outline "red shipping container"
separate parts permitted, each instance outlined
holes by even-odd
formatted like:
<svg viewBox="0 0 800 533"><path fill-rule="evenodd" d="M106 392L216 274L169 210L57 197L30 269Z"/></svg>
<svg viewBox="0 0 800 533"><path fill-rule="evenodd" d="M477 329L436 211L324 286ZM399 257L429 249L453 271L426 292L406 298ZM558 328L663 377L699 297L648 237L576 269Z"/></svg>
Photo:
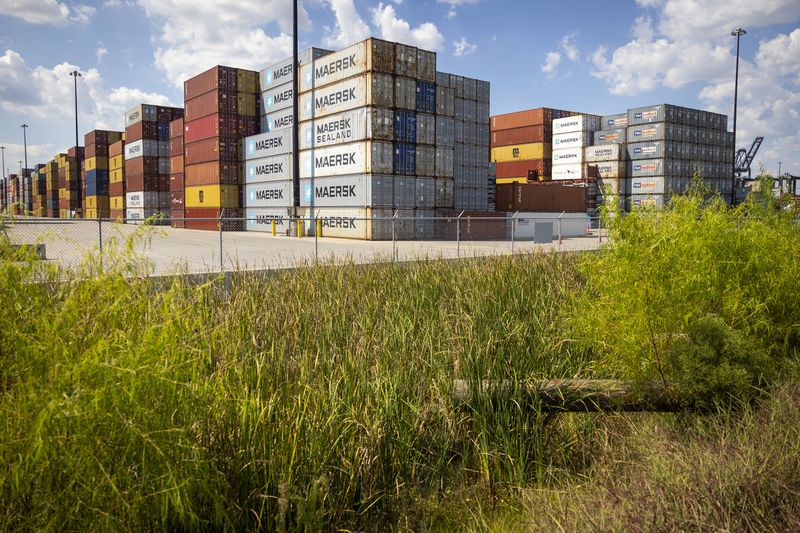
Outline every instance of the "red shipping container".
<svg viewBox="0 0 800 533"><path fill-rule="evenodd" d="M126 214L124 210L110 210L110 218L114 220L121 220L125 219Z"/></svg>
<svg viewBox="0 0 800 533"><path fill-rule="evenodd" d="M170 174L176 174L183 173L184 161L184 155L178 155L170 157Z"/></svg>
<svg viewBox="0 0 800 533"><path fill-rule="evenodd" d="M170 122L170 139L184 136L183 135L184 118L178 118Z"/></svg>
<svg viewBox="0 0 800 533"><path fill-rule="evenodd" d="M209 162L192 165L184 165L185 187L204 185L237 185L241 183L242 169L242 163L214 162Z"/></svg>
<svg viewBox="0 0 800 533"><path fill-rule="evenodd" d="M236 114L238 110L237 99L237 93L234 91L215 89L209 92L185 101L185 117L186 121L192 121L215 113L232 114Z"/></svg>
<svg viewBox="0 0 800 533"><path fill-rule="evenodd" d="M184 145L185 164L194 164L215 161L220 161L237 162L241 160L241 140L235 137L214 137L205 140L189 143Z"/></svg>
<svg viewBox="0 0 800 533"><path fill-rule="evenodd" d="M170 209L174 210L179 209L184 210L184 191L170 191Z"/></svg>
<svg viewBox="0 0 800 533"><path fill-rule="evenodd" d="M67 153L69 157L76 157L76 153L78 158L82 160L84 157L84 147L80 146L78 147L73 147L69 148Z"/></svg>
<svg viewBox="0 0 800 533"><path fill-rule="evenodd" d="M185 186L184 173L178 174L170 174L170 192L174 191L176 192L185 190Z"/></svg>
<svg viewBox="0 0 800 533"><path fill-rule="evenodd" d="M122 154L123 153L125 141L119 141L114 143L109 146L109 157L114 157Z"/></svg>
<svg viewBox="0 0 800 533"><path fill-rule="evenodd" d="M123 196L125 193L125 181L119 182L109 183L109 196L113 197L118 196Z"/></svg>
<svg viewBox="0 0 800 533"><path fill-rule="evenodd" d="M125 176L127 180L132 175L139 175L143 174L150 175L157 175L159 172L159 158L154 156L144 156L125 160Z"/></svg>
<svg viewBox="0 0 800 533"><path fill-rule="evenodd" d="M170 188L170 174L160 174L159 177L159 191L164 192L169 192Z"/></svg>
<svg viewBox="0 0 800 533"><path fill-rule="evenodd" d="M217 89L233 91L237 91L237 69L231 67L221 66L216 66L184 82L184 95L186 101Z"/></svg>
<svg viewBox="0 0 800 533"><path fill-rule="evenodd" d="M183 155L184 149L183 135L176 137L172 137L169 142L169 156Z"/></svg>
<svg viewBox="0 0 800 533"><path fill-rule="evenodd" d="M153 140L158 140L158 123L150 121L140 121L126 128L125 133L125 142L129 144L138 140L144 139Z"/></svg>
<svg viewBox="0 0 800 533"><path fill-rule="evenodd" d="M126 175L126 192L145 191L159 191L160 183L158 174L151 175L134 174L130 175Z"/></svg>
<svg viewBox="0 0 800 533"><path fill-rule="evenodd" d="M242 220L243 216L241 209L229 208L224 209L214 208L185 208L186 222L185 228L190 229L195 229L215 231L219 231L221 221L223 231L243 231L244 225ZM204 220L193 220L195 219L206 219Z"/></svg>
<svg viewBox="0 0 800 533"><path fill-rule="evenodd" d="M174 209L170 211L171 218L170 223L173 228L185 228L185 209Z"/></svg>
<svg viewBox="0 0 800 533"><path fill-rule="evenodd" d="M233 137L238 135L239 125L238 116L221 114L214 114L194 121L186 122L184 126L184 143L186 144L214 137Z"/></svg>
<svg viewBox="0 0 800 533"><path fill-rule="evenodd" d="M162 106L157 106L157 122L167 124L171 122L184 116L184 111L182 108L178 108Z"/></svg>
<svg viewBox="0 0 800 533"><path fill-rule="evenodd" d="M540 125L509 129L492 131L491 134L491 147L495 147L529 143L540 142L552 143L552 124L548 125Z"/></svg>
<svg viewBox="0 0 800 533"><path fill-rule="evenodd" d="M525 160L506 162L500 162L496 163L496 178L504 178L527 177L529 171L535 170L539 176L550 176L552 167L550 159L538 159L534 160Z"/></svg>

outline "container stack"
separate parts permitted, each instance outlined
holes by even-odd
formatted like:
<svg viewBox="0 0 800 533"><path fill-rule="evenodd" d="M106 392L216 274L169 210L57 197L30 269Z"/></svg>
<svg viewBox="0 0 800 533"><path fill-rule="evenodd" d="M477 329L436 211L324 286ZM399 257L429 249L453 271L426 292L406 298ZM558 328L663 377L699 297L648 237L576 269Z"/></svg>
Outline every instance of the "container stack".
<svg viewBox="0 0 800 533"><path fill-rule="evenodd" d="M109 155L109 217L116 220L124 220L126 217L126 195L125 172L125 162L124 158L125 150L125 145L124 134L123 138L109 145L108 151Z"/></svg>
<svg viewBox="0 0 800 533"><path fill-rule="evenodd" d="M419 152L426 161L417 162L417 90L420 80L431 85L435 75L435 54L377 39L368 39L346 49L327 55L300 67L300 205L321 219L322 235L370 240L391 239L392 223L389 219L396 213L404 219L395 223L395 235L402 239L414 236L413 210L418 192L425 196L426 185L430 182L428 197L432 208L433 143ZM418 190L416 174L426 171L422 183Z"/></svg>
<svg viewBox="0 0 800 533"><path fill-rule="evenodd" d="M217 66L184 82L185 107L186 111L184 129L184 167L186 228L212 230L242 230L241 191L242 161L241 142L243 138L257 133L259 128L259 81L257 72L223 66ZM223 223L220 229L221 219L233 219Z"/></svg>
<svg viewBox="0 0 800 533"><path fill-rule="evenodd" d="M56 158L58 165L59 187L59 214L60 218L75 218L80 217L82 210L82 190L80 176L80 171L83 160L83 147L74 147L69 149L66 154L58 154Z"/></svg>
<svg viewBox="0 0 800 533"><path fill-rule="evenodd" d="M21 214L19 195L20 191L18 175L16 174L10 174L6 176L7 199L7 212L11 215L17 215Z"/></svg>
<svg viewBox="0 0 800 533"><path fill-rule="evenodd" d="M584 172L584 148L592 144L594 132L600 129L601 116L583 114L553 119L552 126L552 180L582 180L588 177Z"/></svg>
<svg viewBox="0 0 800 533"><path fill-rule="evenodd" d="M155 216L163 223L168 219L170 198L169 187L169 123L174 120L183 116L183 109L142 104L128 111L125 118L125 172L126 218L129 223L143 220Z"/></svg>
<svg viewBox="0 0 800 533"><path fill-rule="evenodd" d="M184 190L185 186L184 173L184 144L183 140L184 122L184 118L178 118L169 123L169 128L170 134L169 143L170 165L170 183L169 187L170 199L171 226L177 228L185 228L185 203Z"/></svg>
<svg viewBox="0 0 800 533"><path fill-rule="evenodd" d="M58 164L54 159L44 165L43 171L45 178L45 184L46 206L45 216L49 218L59 218L59 196L58 173Z"/></svg>
<svg viewBox="0 0 800 533"><path fill-rule="evenodd" d="M733 159L733 148L727 128L727 119L726 115L666 104L628 109L627 150L630 161L630 170L626 188L629 194L628 207L652 206L656 207L665 205L671 195L684 193L691 185L696 171L705 183L714 192L720 192L726 199L731 195L730 163Z"/></svg>
<svg viewBox="0 0 800 533"><path fill-rule="evenodd" d="M584 148L585 176L597 176L597 204L607 203L613 200L616 204L616 209L624 210L627 172L628 163L626 137L627 113L603 116L601 120L602 130L593 132L593 144Z"/></svg>
<svg viewBox="0 0 800 533"><path fill-rule="evenodd" d="M8 206L7 179L4 175L0 180L0 212L4 213L8 213Z"/></svg>
<svg viewBox="0 0 800 533"><path fill-rule="evenodd" d="M489 82L452 74L437 73L437 88L448 87L453 90L453 207L457 210L475 210L484 211L489 209L489 192L492 170L489 165L490 157L490 126L489 105L490 87ZM449 78L446 83L445 76Z"/></svg>
<svg viewBox="0 0 800 533"><path fill-rule="evenodd" d="M85 210L84 217L88 219L108 218L110 213L109 178L110 174L109 159L109 145L119 141L122 137L122 132L99 130L94 130L84 135L85 145L84 174L85 202Z"/></svg>
<svg viewBox="0 0 800 533"><path fill-rule="evenodd" d="M46 183L45 164L38 164L31 174L31 185L32 207L31 212L34 217L42 217L46 216L47 206Z"/></svg>

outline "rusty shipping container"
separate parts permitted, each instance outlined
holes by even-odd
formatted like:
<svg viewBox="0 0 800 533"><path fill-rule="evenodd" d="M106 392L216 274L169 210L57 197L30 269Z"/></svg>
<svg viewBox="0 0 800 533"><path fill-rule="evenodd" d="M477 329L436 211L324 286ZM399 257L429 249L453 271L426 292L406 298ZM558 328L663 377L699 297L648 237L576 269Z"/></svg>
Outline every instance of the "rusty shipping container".
<svg viewBox="0 0 800 533"><path fill-rule="evenodd" d="M239 138L232 136L227 137L214 137L184 144L184 149L183 154L185 158L185 164L189 165L213 161L221 161L236 162L242 160L241 145Z"/></svg>
<svg viewBox="0 0 800 533"><path fill-rule="evenodd" d="M531 160L525 160L502 162L496 163L496 178L507 178L528 177L530 173L535 171L537 176L550 176L552 168L551 159L533 159Z"/></svg>
<svg viewBox="0 0 800 533"><path fill-rule="evenodd" d="M497 210L511 212L521 211L526 212L580 213L586 212L588 205L588 187L547 183L517 183L497 185Z"/></svg>
<svg viewBox="0 0 800 533"><path fill-rule="evenodd" d="M552 138L552 126L548 124L530 126L501 130L493 130L491 133L491 147L495 147L529 143L540 142L550 143Z"/></svg>

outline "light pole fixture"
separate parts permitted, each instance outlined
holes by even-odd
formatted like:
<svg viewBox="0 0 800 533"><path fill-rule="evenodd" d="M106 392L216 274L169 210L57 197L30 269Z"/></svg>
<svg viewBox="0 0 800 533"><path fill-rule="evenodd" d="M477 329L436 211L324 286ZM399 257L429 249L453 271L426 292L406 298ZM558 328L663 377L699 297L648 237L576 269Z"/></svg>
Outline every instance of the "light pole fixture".
<svg viewBox="0 0 800 533"><path fill-rule="evenodd" d="M736 153L737 112L738 98L738 85L739 67L740 45L740 40L741 36L746 34L746 31L742 28L737 28L731 32L731 35L736 37L736 57L735 80L734 106L733 125L733 152ZM735 156L732 162L732 180L731 205L735 204L736 186L736 179Z"/></svg>
<svg viewBox="0 0 800 533"><path fill-rule="evenodd" d="M75 137L76 157L77 159L77 149L79 145L78 136L78 114L77 91L77 78L82 76L78 70L74 70L68 74L74 78L74 94L75 116Z"/></svg>
<svg viewBox="0 0 800 533"><path fill-rule="evenodd" d="M26 131L29 126L26 124L22 124L21 127L23 130L24 152L24 169L26 170L28 169L27 152L27 146Z"/></svg>
<svg viewBox="0 0 800 533"><path fill-rule="evenodd" d="M2 176L4 180L6 177L6 169L4 159L4 154L6 147L4 146L0 146L0 153L2 157Z"/></svg>

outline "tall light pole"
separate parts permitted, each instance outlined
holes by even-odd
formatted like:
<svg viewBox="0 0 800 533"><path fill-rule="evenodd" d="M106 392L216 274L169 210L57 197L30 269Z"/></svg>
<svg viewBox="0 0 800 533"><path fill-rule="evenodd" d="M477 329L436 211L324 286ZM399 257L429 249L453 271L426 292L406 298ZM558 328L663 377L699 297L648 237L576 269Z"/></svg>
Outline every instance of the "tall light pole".
<svg viewBox="0 0 800 533"><path fill-rule="evenodd" d="M4 159L4 154L6 147L4 146L0 146L0 153L2 156L2 174L4 181L6 177L6 169Z"/></svg>
<svg viewBox="0 0 800 533"><path fill-rule="evenodd" d="M77 160L77 147L79 146L78 133L78 114L77 91L77 78L82 76L80 72L76 70L69 73L74 79L74 95L75 117L75 137L76 157Z"/></svg>
<svg viewBox="0 0 800 533"><path fill-rule="evenodd" d="M21 127L23 130L24 152L24 167L27 171L28 168L27 153L27 148L26 131L29 126L26 124L22 124Z"/></svg>
<svg viewBox="0 0 800 533"><path fill-rule="evenodd" d="M737 112L738 98L738 83L739 67L740 45L740 40L741 36L746 34L746 31L742 28L737 28L730 33L737 38L736 50L735 88L734 101L733 132L733 152L736 153ZM735 159L735 155L732 163L732 180L731 205L735 204L736 186Z"/></svg>
<svg viewBox="0 0 800 533"><path fill-rule="evenodd" d="M293 151L292 157L293 187L295 194L295 202L298 207L301 192L300 187L299 158L299 79L300 73L298 51L298 0L293 0L293 67L292 71L293 95L292 141ZM311 210L313 213L313 204L311 204Z"/></svg>

